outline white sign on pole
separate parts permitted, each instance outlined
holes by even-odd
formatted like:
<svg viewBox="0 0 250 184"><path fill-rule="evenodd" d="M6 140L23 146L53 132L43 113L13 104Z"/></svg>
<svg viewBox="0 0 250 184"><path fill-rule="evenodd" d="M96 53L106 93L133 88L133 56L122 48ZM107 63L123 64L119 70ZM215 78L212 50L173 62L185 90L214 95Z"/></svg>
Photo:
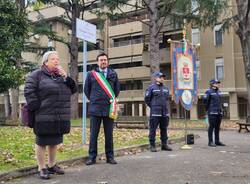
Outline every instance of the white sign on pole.
<svg viewBox="0 0 250 184"><path fill-rule="evenodd" d="M83 77L83 90L84 92L84 82L86 78L87 74L87 41L95 44L96 42L96 26L85 21L80 19L76 19L76 35L78 38L83 40L83 73L82 71ZM82 131L82 136L83 144L86 144L86 100L87 102L86 97L82 92L83 97L82 110L82 122L83 126Z"/></svg>
<svg viewBox="0 0 250 184"><path fill-rule="evenodd" d="M89 23L83 20L77 18L76 21L76 36L81 39L95 44L96 42L96 25L92 24Z"/></svg>

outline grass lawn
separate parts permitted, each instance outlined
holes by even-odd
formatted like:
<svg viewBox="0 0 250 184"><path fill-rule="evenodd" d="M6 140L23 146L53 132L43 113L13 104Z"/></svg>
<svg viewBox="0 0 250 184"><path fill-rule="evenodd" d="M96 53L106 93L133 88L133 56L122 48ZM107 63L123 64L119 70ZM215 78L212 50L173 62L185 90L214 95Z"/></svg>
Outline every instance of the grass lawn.
<svg viewBox="0 0 250 184"><path fill-rule="evenodd" d="M75 120L71 120L71 126L82 126L82 119L73 119ZM88 117L86 120L86 126L89 127L90 121Z"/></svg>
<svg viewBox="0 0 250 184"><path fill-rule="evenodd" d="M28 166L35 165L36 163L34 151L34 147L35 137L32 131L32 129L21 126L17 126L11 127L0 126L0 172L11 170ZM64 142L58 148L57 160L65 160L71 158L82 156L86 156L88 150L87 146L82 146L82 139L81 134L82 132L81 127L72 128L70 134L64 135ZM124 147L128 146L137 145L148 143L148 130L144 129L123 129L119 128L114 130L114 143L115 149ZM187 120L187 128L206 128L206 123L202 120L193 121ZM169 128L179 128L183 129L185 120L175 119L171 119L169 124ZM99 153L104 151L104 139L103 128L101 128L98 144L99 148L98 147ZM233 128L238 128L235 122L227 120L222 120L222 129ZM183 136L183 131L173 131L169 130L169 138L179 137ZM76 120L71 120L72 126L82 126L82 119ZM89 141L89 129L87 128L87 144ZM89 119L87 119L87 127L89 126ZM159 130L157 134L159 141Z"/></svg>
<svg viewBox="0 0 250 184"><path fill-rule="evenodd" d="M36 164L35 156L34 151L34 145L35 137L31 129L26 127L18 126L16 127L0 127L0 172L2 172L24 167L34 165ZM71 158L82 156L87 156L88 147L81 144L82 140L81 135L81 128L72 128L70 134L65 135L63 144L60 145L58 149L57 160L65 160ZM114 129L114 144L115 149L124 147L128 146L137 145L148 143L148 130L128 129ZM104 139L103 128L101 128L98 144L98 149L99 153L104 151ZM179 137L183 136L183 131L169 131L169 138ZM87 144L89 141L89 129L87 129ZM157 133L158 139L159 141L159 130Z"/></svg>

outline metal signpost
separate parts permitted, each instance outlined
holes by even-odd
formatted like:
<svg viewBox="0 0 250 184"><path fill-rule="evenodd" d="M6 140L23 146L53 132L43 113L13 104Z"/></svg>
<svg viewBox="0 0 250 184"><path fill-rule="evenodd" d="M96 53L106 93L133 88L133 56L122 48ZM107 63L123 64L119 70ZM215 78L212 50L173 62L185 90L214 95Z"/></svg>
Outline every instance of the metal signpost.
<svg viewBox="0 0 250 184"><path fill-rule="evenodd" d="M76 37L83 40L83 84L82 103L82 140L83 144L86 144L86 100L87 102L86 97L84 94L84 84L87 74L87 41L95 44L96 42L96 25L92 24L80 19L77 19L76 22Z"/></svg>

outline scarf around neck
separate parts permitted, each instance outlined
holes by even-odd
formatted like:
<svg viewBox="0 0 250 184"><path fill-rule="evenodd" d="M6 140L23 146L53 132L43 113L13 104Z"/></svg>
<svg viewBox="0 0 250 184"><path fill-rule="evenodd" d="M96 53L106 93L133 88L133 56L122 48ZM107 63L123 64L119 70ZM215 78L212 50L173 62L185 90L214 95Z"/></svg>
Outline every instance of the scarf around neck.
<svg viewBox="0 0 250 184"><path fill-rule="evenodd" d="M42 68L46 70L51 76L60 76L59 71L57 68L51 69L53 70L49 69L45 64L41 66L43 67Z"/></svg>

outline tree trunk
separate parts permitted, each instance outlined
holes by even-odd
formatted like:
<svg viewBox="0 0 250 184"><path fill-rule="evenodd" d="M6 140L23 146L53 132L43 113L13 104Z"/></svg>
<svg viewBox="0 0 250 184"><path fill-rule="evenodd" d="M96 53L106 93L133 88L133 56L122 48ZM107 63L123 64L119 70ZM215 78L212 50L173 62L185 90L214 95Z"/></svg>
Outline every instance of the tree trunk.
<svg viewBox="0 0 250 184"><path fill-rule="evenodd" d="M19 87L14 88L16 89L11 89L11 108L12 106L11 111L11 119L16 121L16 123L19 118ZM19 58L16 62L16 66L17 68L21 68L22 67L21 64L21 53L19 57Z"/></svg>
<svg viewBox="0 0 250 184"><path fill-rule="evenodd" d="M19 87L18 87L14 89L11 89L11 108L12 106L11 111L11 119L17 121L19 118ZM25 0L16 0L16 3L18 3L20 12L25 11ZM20 52L19 57L16 62L16 66L17 68L21 68L22 67L21 63L21 59L22 57Z"/></svg>
<svg viewBox="0 0 250 184"><path fill-rule="evenodd" d="M5 116L8 120L9 119L11 110L10 107L10 100L9 91L6 91L4 94L4 98L5 112Z"/></svg>
<svg viewBox="0 0 250 184"><path fill-rule="evenodd" d="M105 53L108 54L109 42L109 20L107 17L104 24L104 29L102 30L103 40L102 44L100 44L100 49L104 50Z"/></svg>
<svg viewBox="0 0 250 184"><path fill-rule="evenodd" d="M158 17L157 0L151 0L149 6L153 12L149 11L150 27L149 26L150 42L150 64L151 70L150 68L151 73L155 72L160 70L160 59L159 42L159 34L157 33L159 28L158 23L157 25Z"/></svg>
<svg viewBox="0 0 250 184"><path fill-rule="evenodd" d="M22 10L23 9L25 8L25 0L16 0L16 4L17 2Z"/></svg>
<svg viewBox="0 0 250 184"><path fill-rule="evenodd" d="M79 17L78 2L79 1L75 0L74 1L72 4L72 30L71 45L70 66L70 75L71 77L76 83L78 86L78 39L76 36L76 18L78 18ZM72 94L71 103L71 117L72 119L76 119L79 118L79 109L78 98L79 94L78 92L73 95Z"/></svg>
<svg viewBox="0 0 250 184"><path fill-rule="evenodd" d="M19 88L15 88L17 89L11 89L11 108L12 106L11 111L11 119L17 121L19 117Z"/></svg>
<svg viewBox="0 0 250 184"><path fill-rule="evenodd" d="M250 12L249 14L250 8L250 0L236 0L238 11L238 29L236 30L236 34L239 36L241 44L242 49L242 53L245 70L245 74L247 86L248 100L248 106L250 107L250 63ZM248 115L250 115L250 108L248 108Z"/></svg>

